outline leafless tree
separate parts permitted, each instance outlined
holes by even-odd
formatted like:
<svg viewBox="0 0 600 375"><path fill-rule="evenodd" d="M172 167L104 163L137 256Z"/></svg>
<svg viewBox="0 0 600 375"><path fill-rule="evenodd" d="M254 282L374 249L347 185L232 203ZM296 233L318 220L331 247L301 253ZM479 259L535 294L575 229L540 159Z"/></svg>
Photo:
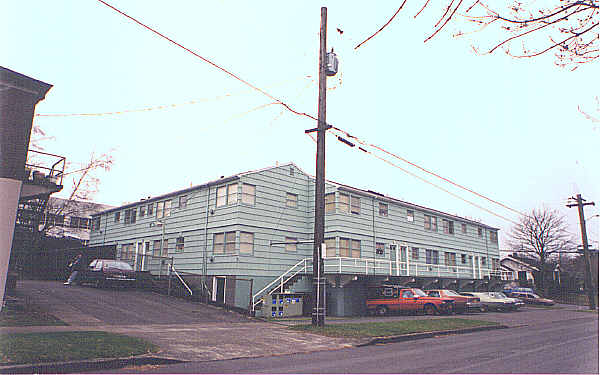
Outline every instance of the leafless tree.
<svg viewBox="0 0 600 375"><path fill-rule="evenodd" d="M545 208L534 209L527 215L522 216L519 220L519 223L514 226L509 234L509 245L515 252L520 253L528 257L535 259L540 271L536 278L536 283L539 288L544 289L544 281L550 259L562 252L569 252L575 247L572 236L567 230L567 224L565 218L558 211Z"/></svg>
<svg viewBox="0 0 600 375"><path fill-rule="evenodd" d="M595 97L596 104L596 108L595 110L597 114L595 115L590 114L589 112L584 110L579 106L578 107L579 112L587 119L593 123L600 123L600 100L598 96ZM599 127L595 125L591 129L595 131L599 129Z"/></svg>
<svg viewBox="0 0 600 375"><path fill-rule="evenodd" d="M472 46L476 52L482 54L492 53L500 49L511 56L519 58L529 58L538 56L551 51L555 53L557 65L564 67L568 66L574 69L581 64L596 60L600 55L599 0L551 0L543 2L533 0L505 1L499 6L498 1L466 0L447 0L441 3L422 0L423 4L413 17L430 12L438 12L432 33L423 41L428 42L451 22L461 26L453 36L463 36L477 32L495 32L490 39L494 44L484 48ZM354 47L357 49L384 29L405 6L409 0L403 0L395 14L376 32Z"/></svg>
<svg viewBox="0 0 600 375"><path fill-rule="evenodd" d="M85 217L93 206L90 202L98 191L101 172L109 172L114 162L113 154L113 150L98 155L92 152L86 161L81 163L75 163L67 161L63 178L63 184L68 193L68 198L54 201L50 200L47 204L43 206L43 214L39 213L40 218L43 216L47 218L50 214L56 216L81 216ZM39 126L34 125L30 142L30 149L37 151L41 151L45 150L45 142L56 139L46 134ZM38 229L33 237L38 239L43 236L55 225L55 221L51 220L44 220L34 227Z"/></svg>

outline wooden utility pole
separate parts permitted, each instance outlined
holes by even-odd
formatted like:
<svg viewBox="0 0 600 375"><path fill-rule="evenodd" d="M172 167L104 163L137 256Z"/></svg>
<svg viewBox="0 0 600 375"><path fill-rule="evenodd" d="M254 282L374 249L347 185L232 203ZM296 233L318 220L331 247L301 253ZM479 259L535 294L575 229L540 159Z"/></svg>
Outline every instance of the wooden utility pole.
<svg viewBox="0 0 600 375"><path fill-rule="evenodd" d="M317 131L317 137L316 173L315 192L315 214L314 237L313 260L313 300L312 325L322 327L325 323L325 280L323 276L323 268L322 245L324 241L325 193L325 132L329 128L326 123L326 64L327 54L326 50L327 14L327 8L322 6L321 11L320 39L319 70L318 126L305 132Z"/></svg>
<svg viewBox="0 0 600 375"><path fill-rule="evenodd" d="M589 253L586 229L583 207L587 205L594 205L594 202L582 203L586 200L581 197L581 194L577 194L576 198L570 198L576 200L577 203L573 204L567 204L566 206L570 208L576 206L578 207L583 248L585 264L585 285L589 303L589 308L592 310L596 309L595 294L596 289L593 283L591 268L591 263Z"/></svg>

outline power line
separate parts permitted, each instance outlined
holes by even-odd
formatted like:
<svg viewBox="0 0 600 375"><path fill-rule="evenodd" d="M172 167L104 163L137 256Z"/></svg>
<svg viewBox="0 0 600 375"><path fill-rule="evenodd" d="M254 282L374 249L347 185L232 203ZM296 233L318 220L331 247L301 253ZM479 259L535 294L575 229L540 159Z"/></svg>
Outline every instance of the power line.
<svg viewBox="0 0 600 375"><path fill-rule="evenodd" d="M160 105L143 107L144 108L129 109L114 111L98 112L76 113L35 114L36 117L93 117L117 115L130 113L143 112L173 108L190 105L205 103L212 101L217 101L236 96L245 92L241 92L223 94L210 98L201 98L179 103L164 104ZM285 80L277 83L271 86L276 86L285 84L296 80ZM309 85L315 80L310 76L306 76L309 80Z"/></svg>
<svg viewBox="0 0 600 375"><path fill-rule="evenodd" d="M184 50L214 67L264 95L287 109L291 112L300 116L305 116L314 120L317 121L317 118L304 112L300 112L294 109L288 104L277 98L260 88L252 84L226 69L206 58L188 48L163 34L124 12L111 5L103 0L96 0L99 2L136 23L146 29Z"/></svg>
<svg viewBox="0 0 600 375"><path fill-rule="evenodd" d="M489 198L484 195L444 177L402 157L386 150L379 146L371 144L356 137L343 130L336 127L331 128L335 130L342 133L349 138L355 139L359 143L364 146L372 147L384 153L402 161L408 164L425 172L438 178L459 188L467 191L481 198L485 199L502 207L523 216L526 216L519 211L493 199Z"/></svg>
<svg viewBox="0 0 600 375"><path fill-rule="evenodd" d="M494 212L481 206L458 195L452 192L409 171L386 159L362 147L358 147L359 150L370 155L387 163L394 167L399 169L404 172L416 178L445 192L450 195L463 201L473 206L509 222L513 224L518 225L518 223L512 220ZM343 137L337 137L338 141L346 144L350 143L346 140L345 143Z"/></svg>

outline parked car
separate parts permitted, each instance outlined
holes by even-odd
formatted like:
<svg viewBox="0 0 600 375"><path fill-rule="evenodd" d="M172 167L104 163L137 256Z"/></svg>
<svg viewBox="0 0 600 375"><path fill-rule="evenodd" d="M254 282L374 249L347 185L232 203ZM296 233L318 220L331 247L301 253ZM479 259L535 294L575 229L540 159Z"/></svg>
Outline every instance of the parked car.
<svg viewBox="0 0 600 375"><path fill-rule="evenodd" d="M516 298L527 304L533 304L549 306L554 305L554 301L550 299L543 298L538 295L534 293L520 292L514 292L510 293L510 297Z"/></svg>
<svg viewBox="0 0 600 375"><path fill-rule="evenodd" d="M453 290L443 289L435 289L433 290L427 290L426 293L431 297L440 297L452 299L454 300L454 307L456 312L477 311L481 311L482 305L478 297L465 296L460 294Z"/></svg>
<svg viewBox="0 0 600 375"><path fill-rule="evenodd" d="M534 291L532 288L524 287L512 287L514 288L505 287L502 291L505 295L510 296L508 295L514 292L534 293Z"/></svg>
<svg viewBox="0 0 600 375"><path fill-rule="evenodd" d="M488 294L494 298L511 302L514 304L512 309L516 310L524 305L524 304L520 299L508 297L505 293L501 292L488 292Z"/></svg>
<svg viewBox="0 0 600 375"><path fill-rule="evenodd" d="M493 296L486 292L461 292L462 295L474 297L478 297L482 305L482 311L488 311L492 310L497 311L507 311L514 310L518 307L515 306L515 301L502 298L498 296Z"/></svg>
<svg viewBox="0 0 600 375"><path fill-rule="evenodd" d="M136 281L136 275L134 270L128 263L121 261L106 259L94 259L80 274L77 282L92 284L97 287L101 287L111 285L121 285L134 286Z"/></svg>
<svg viewBox="0 0 600 375"><path fill-rule="evenodd" d="M420 289L393 285L386 285L369 288L368 297L366 303L367 310L378 315L384 315L390 312L402 312L406 311L421 312L431 315L438 314L450 314L454 312L454 300L449 298L431 297Z"/></svg>

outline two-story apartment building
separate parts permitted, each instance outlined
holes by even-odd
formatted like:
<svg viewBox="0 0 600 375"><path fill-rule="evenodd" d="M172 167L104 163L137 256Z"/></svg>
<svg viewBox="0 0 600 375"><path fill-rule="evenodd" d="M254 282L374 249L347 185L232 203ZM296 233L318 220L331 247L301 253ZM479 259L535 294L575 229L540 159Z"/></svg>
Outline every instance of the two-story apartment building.
<svg viewBox="0 0 600 375"><path fill-rule="evenodd" d="M164 259L172 258L175 269L182 273L206 276L214 301L251 307L274 286L295 293L310 292L311 284L314 214L314 179L292 163L220 178L211 182L107 210L93 216L90 245L116 245L119 258L128 260L138 268L164 274ZM497 229L477 222L368 191L328 181L326 185L326 197L324 272L328 280L328 304L330 312L336 315L346 315L358 312L352 306L365 295L367 284L387 280L422 285L454 282L458 287L475 288L493 276L499 257ZM251 280L251 284L236 283L235 280ZM249 302L247 295L255 294Z"/></svg>

